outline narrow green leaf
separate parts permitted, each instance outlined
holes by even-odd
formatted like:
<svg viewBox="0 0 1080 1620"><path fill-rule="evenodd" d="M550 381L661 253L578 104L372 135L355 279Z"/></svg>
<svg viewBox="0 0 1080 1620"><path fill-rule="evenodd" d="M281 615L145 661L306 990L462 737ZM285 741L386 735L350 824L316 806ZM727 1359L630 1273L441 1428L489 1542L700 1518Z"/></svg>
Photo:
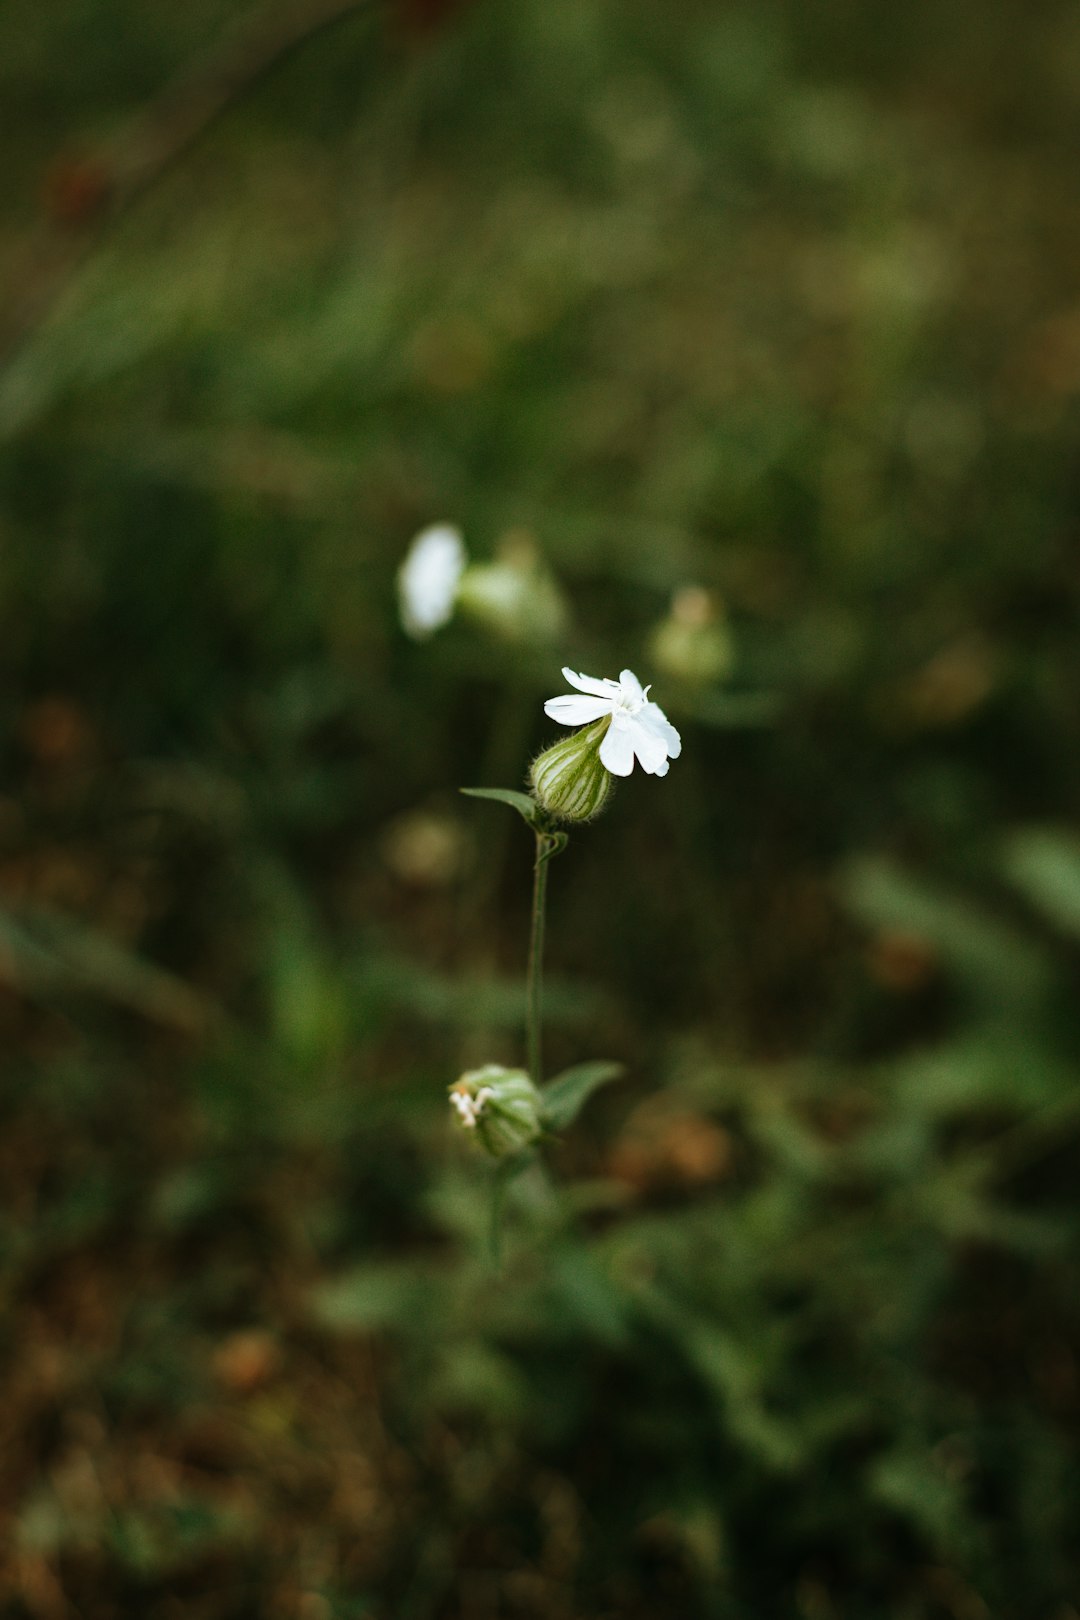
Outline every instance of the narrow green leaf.
<svg viewBox="0 0 1080 1620"><path fill-rule="evenodd" d="M1037 907L1059 928L1074 935L1080 934L1080 844L1068 833L1048 828L1029 827L1017 832L1005 846L1003 859L1007 875L1033 905Z"/></svg>
<svg viewBox="0 0 1080 1620"><path fill-rule="evenodd" d="M406 1263L375 1263L359 1266L316 1287L310 1297L310 1308L314 1317L328 1328L344 1331L367 1332L398 1328L413 1319L431 1292L433 1280L425 1269Z"/></svg>
<svg viewBox="0 0 1080 1620"><path fill-rule="evenodd" d="M45 905L24 904L16 909L0 909L0 978L21 993L34 998L69 992L90 994L132 1010L161 1025L189 1033L201 1033L220 1019L220 1010L200 992L104 933Z"/></svg>
<svg viewBox="0 0 1080 1620"><path fill-rule="evenodd" d="M932 943L972 998L996 1011L1032 1002L1044 994L1052 978L1052 960L1043 945L963 893L949 892L887 860L868 857L850 861L839 875L841 896L856 914L872 927L904 930Z"/></svg>
<svg viewBox="0 0 1080 1620"><path fill-rule="evenodd" d="M459 790L467 796L504 803L514 808L531 827L535 827L538 809L536 802L525 793L514 790L495 788L463 788Z"/></svg>
<svg viewBox="0 0 1080 1620"><path fill-rule="evenodd" d="M620 1077L625 1070L622 1064L605 1060L598 1060L577 1065L563 1072L541 1089L544 1122L550 1129L559 1130L571 1125L587 1100L600 1087Z"/></svg>

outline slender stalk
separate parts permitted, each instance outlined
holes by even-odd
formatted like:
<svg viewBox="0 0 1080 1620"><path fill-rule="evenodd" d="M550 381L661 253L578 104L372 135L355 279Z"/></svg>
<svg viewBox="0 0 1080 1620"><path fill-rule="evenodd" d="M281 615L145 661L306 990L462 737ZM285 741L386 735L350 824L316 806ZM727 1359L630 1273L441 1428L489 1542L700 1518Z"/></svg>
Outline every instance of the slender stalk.
<svg viewBox="0 0 1080 1620"><path fill-rule="evenodd" d="M495 1166L492 1176L489 1233L489 1260L496 1274L502 1271L502 1248L503 1218L508 1177L506 1163Z"/></svg>
<svg viewBox="0 0 1080 1620"><path fill-rule="evenodd" d="M541 1035L542 1013L542 962L544 945L548 866L553 850L548 836L537 831L527 989L527 1061L530 1077L537 1086L542 1083L542 1048Z"/></svg>
<svg viewBox="0 0 1080 1620"><path fill-rule="evenodd" d="M527 985L526 1032L528 1071L533 1084L542 1085L542 969L545 932L548 865L551 859L566 846L566 833L541 831L537 828ZM496 1166L492 1181L489 1233L489 1254L492 1266L497 1273L501 1271L505 1196L508 1183L534 1159L535 1155L519 1153L515 1158L506 1160Z"/></svg>

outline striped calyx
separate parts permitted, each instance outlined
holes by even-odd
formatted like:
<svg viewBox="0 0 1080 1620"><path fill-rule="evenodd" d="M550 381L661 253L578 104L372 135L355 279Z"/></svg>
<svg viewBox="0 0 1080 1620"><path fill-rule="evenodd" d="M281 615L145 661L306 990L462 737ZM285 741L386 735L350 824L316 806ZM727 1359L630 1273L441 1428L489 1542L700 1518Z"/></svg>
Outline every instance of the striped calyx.
<svg viewBox="0 0 1080 1620"><path fill-rule="evenodd" d="M611 723L610 716L605 716L593 724L576 731L542 752L531 764L529 778L534 797L543 809L558 819L566 821L588 821L604 808L611 790L612 778L600 759L600 744Z"/></svg>
<svg viewBox="0 0 1080 1620"><path fill-rule="evenodd" d="M449 1089L449 1101L459 1124L479 1148L496 1158L507 1157L521 1152L536 1142L542 1133L540 1093L524 1070L511 1070L499 1065L488 1065L464 1074Z"/></svg>

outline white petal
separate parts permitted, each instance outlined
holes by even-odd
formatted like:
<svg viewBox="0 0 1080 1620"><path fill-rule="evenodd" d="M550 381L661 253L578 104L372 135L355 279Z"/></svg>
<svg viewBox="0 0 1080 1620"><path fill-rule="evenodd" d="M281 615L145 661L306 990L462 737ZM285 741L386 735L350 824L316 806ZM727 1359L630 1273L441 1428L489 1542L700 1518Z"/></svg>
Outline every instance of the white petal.
<svg viewBox="0 0 1080 1620"><path fill-rule="evenodd" d="M660 738L665 744L668 755L672 758L678 758L681 752L681 738L676 728L669 722L661 707L650 700L646 702L643 708L635 718L652 733Z"/></svg>
<svg viewBox="0 0 1080 1620"><path fill-rule="evenodd" d="M570 668L564 667L562 673L567 682L578 690L592 695L610 697L614 696L617 690L617 683L604 679L597 679L573 672Z"/></svg>
<svg viewBox="0 0 1080 1620"><path fill-rule="evenodd" d="M660 775L666 774L668 753L664 741L653 732L641 724L639 719L635 717L628 728L633 750L644 771L648 774Z"/></svg>
<svg viewBox="0 0 1080 1620"><path fill-rule="evenodd" d="M637 702L644 700L644 693L640 682L634 673L628 669L623 669L620 674L620 684L624 692Z"/></svg>
<svg viewBox="0 0 1080 1620"><path fill-rule="evenodd" d="M616 716L600 744L600 761L610 773L617 776L628 776L632 773L634 758L634 749L633 740L629 729L625 724L620 725Z"/></svg>
<svg viewBox="0 0 1080 1620"><path fill-rule="evenodd" d="M612 701L608 698L569 695L554 698L544 703L544 713L561 724L569 726L584 725L612 712Z"/></svg>
<svg viewBox="0 0 1080 1620"><path fill-rule="evenodd" d="M447 621L452 615L458 584L466 565L466 554L460 531L448 525L433 525L416 536L398 573L398 585L402 622L408 633L418 639L429 634Z"/></svg>

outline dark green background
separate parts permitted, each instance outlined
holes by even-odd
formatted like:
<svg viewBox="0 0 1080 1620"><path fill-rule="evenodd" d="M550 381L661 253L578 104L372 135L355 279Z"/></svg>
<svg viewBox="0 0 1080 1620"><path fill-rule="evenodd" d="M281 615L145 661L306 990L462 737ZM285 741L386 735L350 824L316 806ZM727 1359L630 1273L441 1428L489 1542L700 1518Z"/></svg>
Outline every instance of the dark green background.
<svg viewBox="0 0 1080 1620"><path fill-rule="evenodd" d="M0 1041L0 1611L16 1620L772 1620L1075 1620L1080 1610L1078 1127L1080 1123L1080 410L1080 25L1072 4L534 0L362 8L281 59L115 216L127 173L241 23L241 58L278 15L225 0L8 0L0 9L5 367L0 378ZM628 1065L511 1201L503 1276L485 1261L486 1168L449 1129L444 1088L467 1063L520 1060L530 839L508 810L458 798L459 784L519 786L565 663L601 676L635 668L685 737L665 782L634 775L552 868L547 1045L553 1067L601 1055ZM475 560L524 530L558 576L570 619L555 643L512 642L459 618L422 646L399 629L393 576L415 531L436 519L459 523ZM655 630L687 583L726 605L734 663L702 684L654 668Z"/></svg>

